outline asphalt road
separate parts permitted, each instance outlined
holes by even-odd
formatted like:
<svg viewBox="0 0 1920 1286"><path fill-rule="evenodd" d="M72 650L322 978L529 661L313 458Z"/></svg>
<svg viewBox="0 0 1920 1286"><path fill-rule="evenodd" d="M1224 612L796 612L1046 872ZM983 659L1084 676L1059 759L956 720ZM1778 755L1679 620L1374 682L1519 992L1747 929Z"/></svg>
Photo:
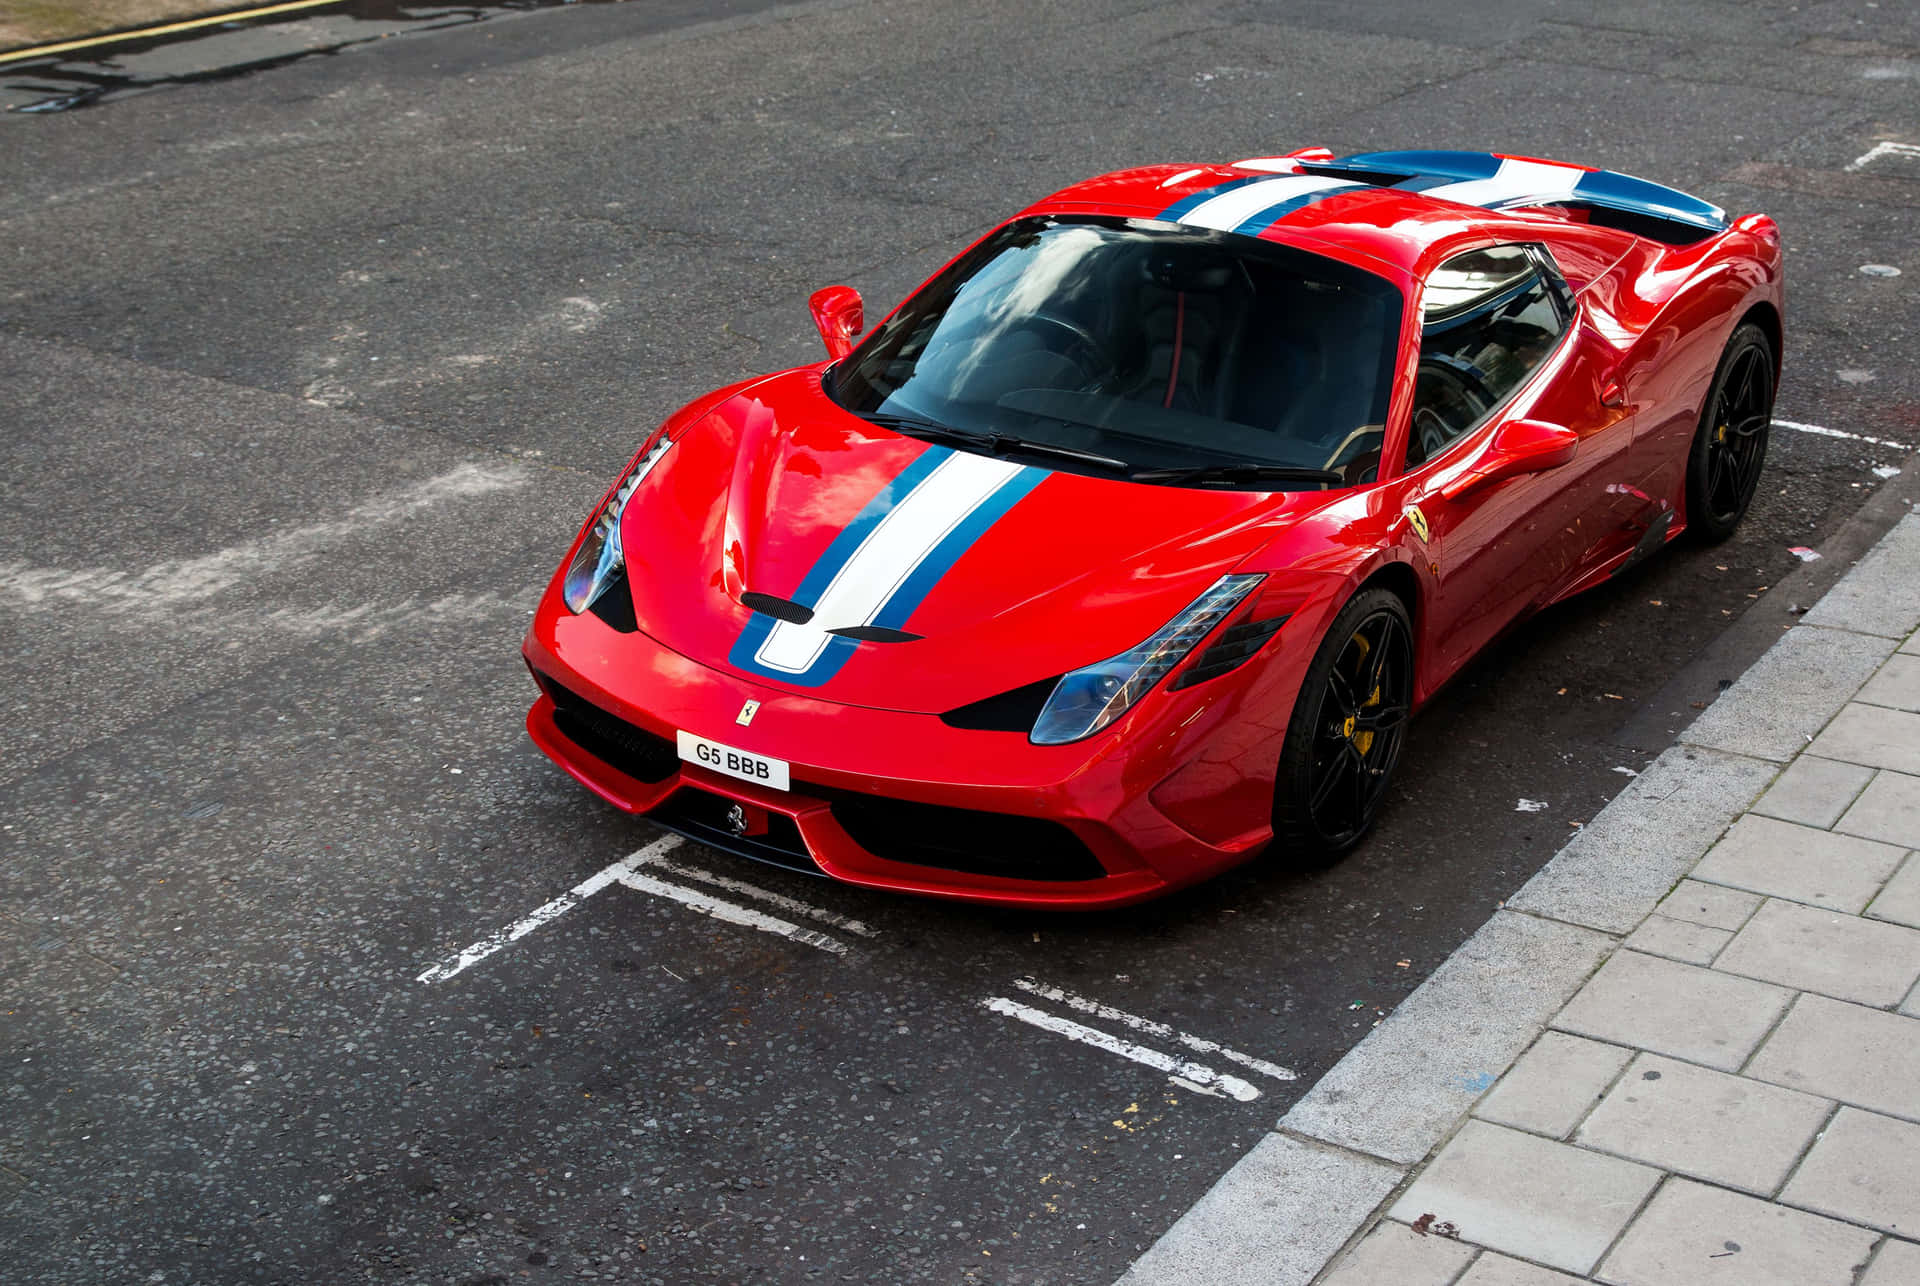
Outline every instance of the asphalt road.
<svg viewBox="0 0 1920 1286"><path fill-rule="evenodd" d="M11 661L0 763L0 1274L16 1282L1108 1281L1628 778L1900 500L1872 469L1904 463L1904 447L1779 430L1758 505L1733 543L1680 550L1517 631L1417 721L1398 792L1374 838L1340 867L1308 875L1261 863L1154 906L1097 917L1014 916L869 895L684 847L632 887L614 881L449 977L419 979L660 837L588 798L526 742L518 633L577 521L642 433L678 402L719 383L812 357L805 293L846 280L878 311L1002 213L1074 178L1131 163L1265 154L1299 145L1481 147L1611 165L1778 217L1789 245L1790 338L1780 417L1892 443L1920 442L1918 160L1873 145L1920 141L1920 11L1859 3L1549 3L823 4L713 8L633 2L503 18L58 115L0 119L0 646ZM1294 1072L1293 1080L1184 1046L1259 1092L1251 1101L1200 1093L1151 1068L985 1007L996 998L1129 1034L1032 988L1060 988ZM664 883L755 912L727 922L656 888ZM740 879L837 919L713 884ZM1831 552L1803 569L1790 545Z"/></svg>

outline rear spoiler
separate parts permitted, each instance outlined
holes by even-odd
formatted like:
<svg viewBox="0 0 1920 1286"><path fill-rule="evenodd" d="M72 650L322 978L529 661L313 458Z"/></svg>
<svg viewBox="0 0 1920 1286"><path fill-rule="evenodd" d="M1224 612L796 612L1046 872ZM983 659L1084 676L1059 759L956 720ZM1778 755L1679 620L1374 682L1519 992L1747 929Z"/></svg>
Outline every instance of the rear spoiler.
<svg viewBox="0 0 1920 1286"><path fill-rule="evenodd" d="M1686 244L1729 228L1726 211L1689 193L1617 172L1524 157L1469 151L1415 150L1365 153L1336 158L1325 148L1313 148L1274 158L1258 158L1236 163L1239 168L1313 173L1415 192L1490 209L1560 206L1614 214L1622 218L1604 220L1631 232L1671 243Z"/></svg>

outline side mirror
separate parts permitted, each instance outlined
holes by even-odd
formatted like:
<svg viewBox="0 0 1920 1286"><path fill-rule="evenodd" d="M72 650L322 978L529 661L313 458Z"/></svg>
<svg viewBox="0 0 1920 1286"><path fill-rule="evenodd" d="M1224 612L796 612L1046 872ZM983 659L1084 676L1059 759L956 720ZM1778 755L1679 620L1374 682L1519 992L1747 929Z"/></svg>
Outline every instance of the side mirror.
<svg viewBox="0 0 1920 1286"><path fill-rule="evenodd" d="M862 299L857 290L845 285L834 285L817 290L809 297L809 311L830 356L836 360L845 357L852 349L855 338L864 328Z"/></svg>
<svg viewBox="0 0 1920 1286"><path fill-rule="evenodd" d="M1472 468L1453 479L1442 488L1443 497L1453 500L1489 484L1512 477L1546 471L1572 462L1579 447L1579 436L1568 427L1543 421L1522 419L1506 422L1497 428L1487 448Z"/></svg>

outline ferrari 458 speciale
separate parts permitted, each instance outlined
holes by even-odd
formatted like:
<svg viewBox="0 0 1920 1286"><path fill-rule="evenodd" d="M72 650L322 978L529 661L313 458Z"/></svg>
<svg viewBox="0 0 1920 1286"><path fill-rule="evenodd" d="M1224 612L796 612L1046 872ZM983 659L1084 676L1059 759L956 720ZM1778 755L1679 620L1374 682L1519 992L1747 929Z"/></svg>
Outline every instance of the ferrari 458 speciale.
<svg viewBox="0 0 1920 1286"><path fill-rule="evenodd" d="M610 804L723 849L865 886L1027 907L1118 906L1191 884L1262 852L1317 863L1353 847L1381 811L1413 712L1506 626L1639 562L1685 532L1723 539L1748 509L1764 458L1782 347L1782 255L1775 223L1612 171L1487 153L1411 151L1344 156L1310 148L1282 157L1122 170L1048 195L966 248L869 332L855 291L829 286L810 301L829 358L700 396L649 434L591 515L542 598L522 650L541 691L527 725L544 753Z"/></svg>

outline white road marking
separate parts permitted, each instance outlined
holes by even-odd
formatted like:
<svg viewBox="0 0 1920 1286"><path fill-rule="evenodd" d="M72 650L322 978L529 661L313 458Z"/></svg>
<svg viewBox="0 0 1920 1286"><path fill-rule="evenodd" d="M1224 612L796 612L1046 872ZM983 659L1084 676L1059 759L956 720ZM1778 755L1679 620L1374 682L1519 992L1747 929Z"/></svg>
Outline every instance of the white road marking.
<svg viewBox="0 0 1920 1286"><path fill-rule="evenodd" d="M428 969L418 976L417 981L428 984L447 980L560 916L608 886L633 868L687 842L677 836L667 836L598 872L520 920L475 943L456 955Z"/></svg>
<svg viewBox="0 0 1920 1286"><path fill-rule="evenodd" d="M661 857L647 859L644 865L760 900L783 910L810 918L862 937L875 937L879 931L858 921L738 879L713 873Z"/></svg>
<svg viewBox="0 0 1920 1286"><path fill-rule="evenodd" d="M1259 1099L1261 1092L1248 1082L1197 1063L1179 1059L1159 1051L1003 997L993 997L981 1003L989 1010L1147 1066L1171 1077L1177 1077L1197 1088L1217 1088L1241 1103Z"/></svg>
<svg viewBox="0 0 1920 1286"><path fill-rule="evenodd" d="M835 954L844 955L849 951L846 944L830 936L699 891L661 881L631 869L619 869L612 878L625 887L667 899L726 922L767 932Z"/></svg>
<svg viewBox="0 0 1920 1286"><path fill-rule="evenodd" d="M1290 1081L1298 1078L1294 1071L1265 1060L1237 1051L1210 1040L1177 1030L1167 1024L1126 1012L1061 988L1041 983L1031 978L1019 978L1012 983L1018 989L1079 1011L1121 1023L1133 1030L1152 1035L1160 1039L1169 1039L1202 1053L1213 1053L1276 1080Z"/></svg>
<svg viewBox="0 0 1920 1286"><path fill-rule="evenodd" d="M1903 156L1920 158L1920 145L1887 141L1881 141L1843 168L1849 172L1857 172L1875 160L1887 156Z"/></svg>
<svg viewBox="0 0 1920 1286"><path fill-rule="evenodd" d="M399 521L448 501L524 486L531 474L519 465L499 464L464 464L448 472L357 505L341 518L305 525L246 542L198 558L169 560L141 569L101 567L67 569L36 567L20 561L0 562L0 597L31 606L81 601L123 609L157 611L197 602L238 586L250 578L300 564L361 533L369 526Z"/></svg>
<svg viewBox="0 0 1920 1286"><path fill-rule="evenodd" d="M1771 422L1771 427L1786 429L1807 434L1861 442L1903 450L1912 449L1908 444L1848 432L1811 424L1775 418Z"/></svg>

